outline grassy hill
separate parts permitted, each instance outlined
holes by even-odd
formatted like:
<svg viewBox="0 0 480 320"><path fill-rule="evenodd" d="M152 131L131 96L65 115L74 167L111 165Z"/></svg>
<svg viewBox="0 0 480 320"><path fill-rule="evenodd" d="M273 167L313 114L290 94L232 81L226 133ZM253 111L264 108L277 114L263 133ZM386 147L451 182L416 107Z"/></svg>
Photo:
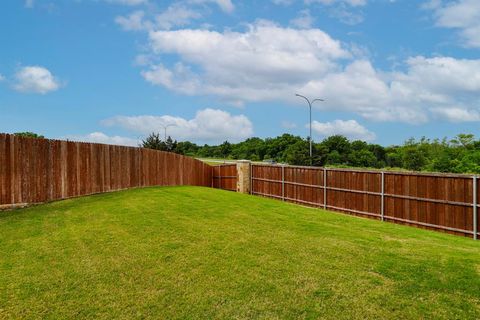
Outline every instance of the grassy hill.
<svg viewBox="0 0 480 320"><path fill-rule="evenodd" d="M329 319L374 318L405 319L432 318L480 318L480 241L313 209L261 198L205 188L191 187L163 187L138 189L62 201L9 212L0 213L0 318L73 318L122 319L142 318L161 319L183 318L196 319L249 319L253 318L272 319L325 318Z"/></svg>

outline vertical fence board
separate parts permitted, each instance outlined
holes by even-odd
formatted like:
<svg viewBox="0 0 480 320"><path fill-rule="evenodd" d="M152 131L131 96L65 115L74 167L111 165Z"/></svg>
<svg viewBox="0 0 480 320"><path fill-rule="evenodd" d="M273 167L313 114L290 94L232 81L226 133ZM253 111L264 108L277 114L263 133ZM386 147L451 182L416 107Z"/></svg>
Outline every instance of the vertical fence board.
<svg viewBox="0 0 480 320"><path fill-rule="evenodd" d="M127 188L158 185L186 184L204 186L210 186L212 167L195 159L169 153L138 148L66 141L27 138L0 133L0 206L7 207L19 204L36 203Z"/></svg>
<svg viewBox="0 0 480 320"><path fill-rule="evenodd" d="M284 180L283 191L286 201L317 207L323 207L324 202L327 201L327 209L344 212L349 214L372 217L378 219L382 218L386 221L472 237L475 222L479 231L478 210L480 206L477 202L477 218L474 223L473 197L473 179L467 175L415 174L411 173L383 172L383 190L382 186L382 173L373 171L362 171L305 167L285 166L283 176ZM275 198L282 199L282 166L259 164L252 164L252 194ZM477 178L476 196L480 197L479 183ZM326 189L322 189L326 180Z"/></svg>
<svg viewBox="0 0 480 320"><path fill-rule="evenodd" d="M213 167L212 185L214 189L215 188L233 191L237 191L237 168L236 164L223 164L221 165L217 165Z"/></svg>

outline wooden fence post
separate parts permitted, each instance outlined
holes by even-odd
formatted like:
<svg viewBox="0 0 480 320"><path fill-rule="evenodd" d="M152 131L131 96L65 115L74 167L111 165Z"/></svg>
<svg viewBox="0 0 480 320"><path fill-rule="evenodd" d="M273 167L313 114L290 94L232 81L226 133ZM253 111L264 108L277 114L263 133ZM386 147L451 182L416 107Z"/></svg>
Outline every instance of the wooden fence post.
<svg viewBox="0 0 480 320"><path fill-rule="evenodd" d="M478 213L478 208L477 189L477 176L474 176L473 179L473 233L474 231L473 239L477 241L478 235L477 236L478 231L478 227L477 229L478 221L477 223Z"/></svg>
<svg viewBox="0 0 480 320"><path fill-rule="evenodd" d="M324 180L323 178L324 186L324 209L327 209L327 170L328 169L324 168Z"/></svg>
<svg viewBox="0 0 480 320"><path fill-rule="evenodd" d="M385 187L385 176L383 170L381 173L381 221L384 221L384 213L385 207L384 203Z"/></svg>
<svg viewBox="0 0 480 320"><path fill-rule="evenodd" d="M285 201L285 165L282 165L282 194L282 201Z"/></svg>

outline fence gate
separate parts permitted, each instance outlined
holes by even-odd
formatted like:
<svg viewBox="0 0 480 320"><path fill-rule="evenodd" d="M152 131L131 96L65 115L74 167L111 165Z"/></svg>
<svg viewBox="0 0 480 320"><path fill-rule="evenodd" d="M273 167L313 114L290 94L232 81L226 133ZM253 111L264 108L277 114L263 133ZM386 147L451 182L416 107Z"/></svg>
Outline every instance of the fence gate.
<svg viewBox="0 0 480 320"><path fill-rule="evenodd" d="M212 187L214 188L227 190L232 191L236 191L237 187L237 164L224 164L222 165L213 166Z"/></svg>

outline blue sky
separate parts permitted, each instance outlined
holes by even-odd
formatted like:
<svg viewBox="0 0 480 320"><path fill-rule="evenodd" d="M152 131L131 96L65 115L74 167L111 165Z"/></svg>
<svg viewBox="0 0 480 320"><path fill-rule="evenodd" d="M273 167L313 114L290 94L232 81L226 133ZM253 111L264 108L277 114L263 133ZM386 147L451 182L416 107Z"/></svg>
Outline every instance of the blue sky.
<svg viewBox="0 0 480 320"><path fill-rule="evenodd" d="M163 132L162 125L172 125L167 129L174 138L202 143L236 142L252 136L268 137L287 132L307 137L308 110L305 102L295 97L295 93L327 99L322 103L315 104L313 113L314 141L332 134L343 134L353 139L363 139L386 145L401 143L409 137L450 137L463 132L479 135L480 107L480 0L441 1L373 0L268 0L264 1L198 0L160 1L148 0L3 0L0 5L0 132L35 131L48 137L133 145L151 131Z"/></svg>

